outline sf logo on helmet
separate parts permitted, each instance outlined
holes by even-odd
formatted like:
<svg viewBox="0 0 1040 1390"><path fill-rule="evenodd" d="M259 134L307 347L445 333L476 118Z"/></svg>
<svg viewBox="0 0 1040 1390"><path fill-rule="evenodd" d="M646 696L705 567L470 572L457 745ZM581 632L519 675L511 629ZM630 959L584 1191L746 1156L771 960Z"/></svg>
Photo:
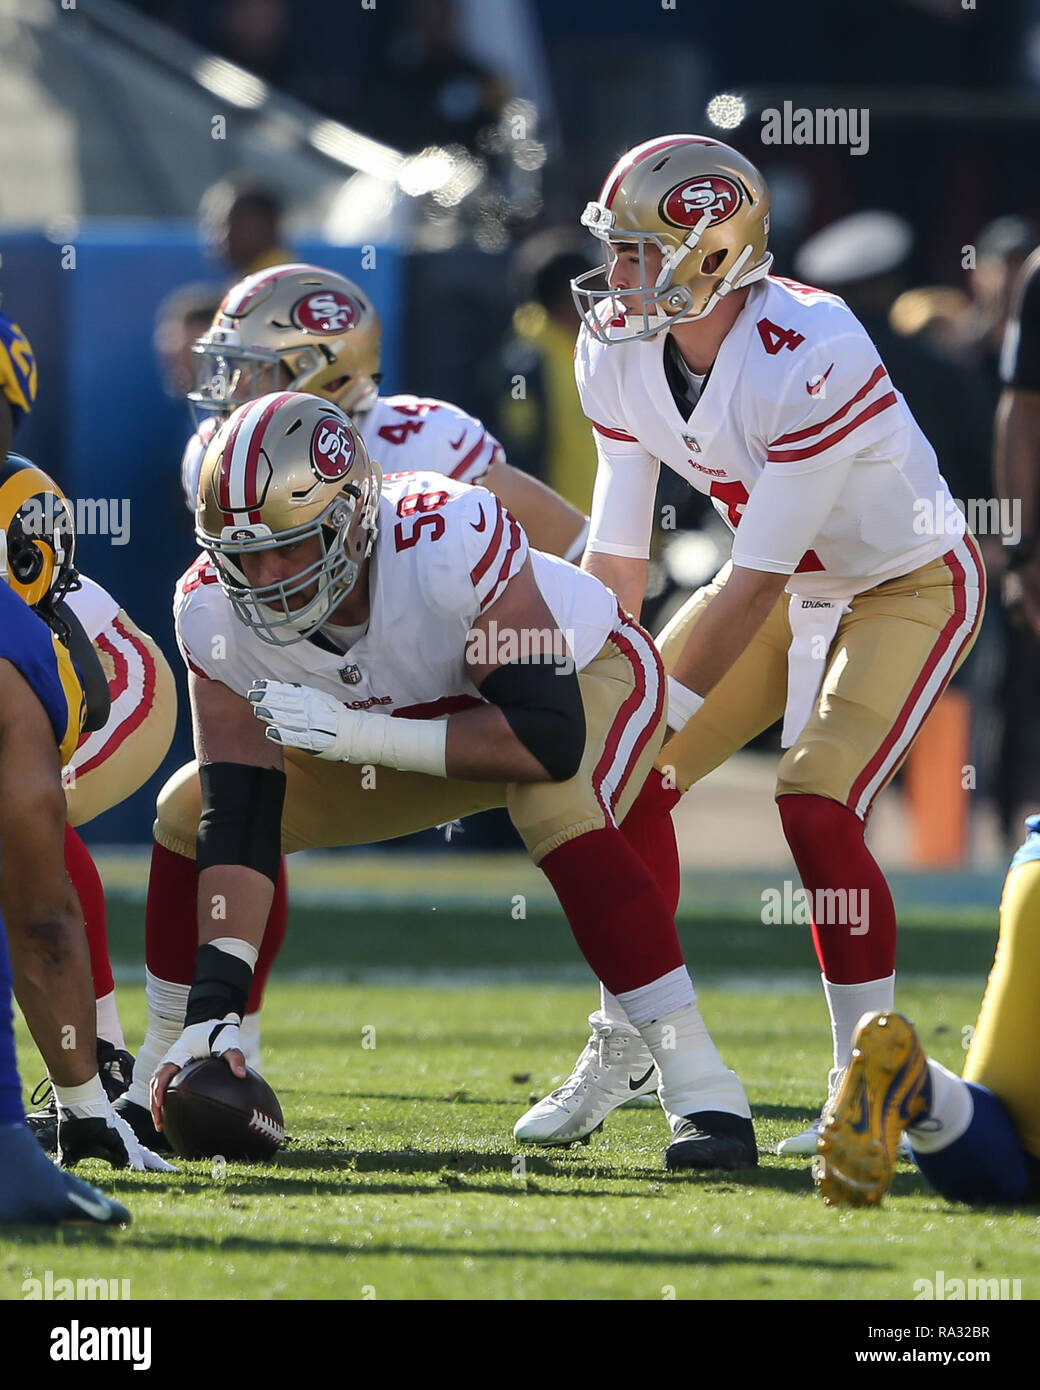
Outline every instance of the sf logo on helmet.
<svg viewBox="0 0 1040 1390"><path fill-rule="evenodd" d="M313 470L322 481L335 481L345 476L353 463L355 452L355 445L348 426L341 421L334 419L319 420L315 427L311 443L311 459Z"/></svg>
<svg viewBox="0 0 1040 1390"><path fill-rule="evenodd" d="M292 319L297 326L309 331L321 334L332 334L342 332L354 326L360 317L360 308L353 299L338 291L328 290L314 292L297 301L292 310Z"/></svg>
<svg viewBox="0 0 1040 1390"><path fill-rule="evenodd" d="M738 188L730 179L717 176L708 176L678 185L669 191L662 200L660 210L663 217L675 225L692 228L698 224L706 212L710 214L710 226L728 219L739 207L741 196Z"/></svg>

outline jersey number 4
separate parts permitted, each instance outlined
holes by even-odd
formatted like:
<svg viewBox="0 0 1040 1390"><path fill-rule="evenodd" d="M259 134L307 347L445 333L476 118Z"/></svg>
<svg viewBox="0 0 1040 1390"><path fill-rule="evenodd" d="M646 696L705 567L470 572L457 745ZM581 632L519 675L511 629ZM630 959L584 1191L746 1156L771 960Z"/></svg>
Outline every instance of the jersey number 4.
<svg viewBox="0 0 1040 1390"><path fill-rule="evenodd" d="M422 537L424 526L429 528L429 538L432 543L444 534L445 524L443 516L433 514L448 501L449 494L443 490L425 493L414 493L403 496L397 504L397 514L411 524L410 532L405 531L405 521L397 522L394 529L395 549L399 552L409 549L416 545Z"/></svg>
<svg viewBox="0 0 1040 1390"><path fill-rule="evenodd" d="M766 351L769 355L775 355L785 348L793 350L805 341L804 335L789 329L779 327L767 318L762 318L757 322L756 327Z"/></svg>
<svg viewBox="0 0 1040 1390"><path fill-rule="evenodd" d="M440 408L437 405L425 404L394 406L395 414L411 417L397 423L380 426L378 437L393 445L403 445L410 434L417 433L422 429L427 414Z"/></svg>

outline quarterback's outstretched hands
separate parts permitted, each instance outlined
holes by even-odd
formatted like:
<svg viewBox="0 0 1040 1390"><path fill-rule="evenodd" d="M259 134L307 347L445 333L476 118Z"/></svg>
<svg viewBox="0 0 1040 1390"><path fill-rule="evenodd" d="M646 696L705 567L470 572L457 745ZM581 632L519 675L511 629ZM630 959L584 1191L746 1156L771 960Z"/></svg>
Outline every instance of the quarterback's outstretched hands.
<svg viewBox="0 0 1040 1390"><path fill-rule="evenodd" d="M222 1056L235 1076L243 1078L247 1075L239 1024L241 1020L238 1014L229 1013L222 1020L214 1019L189 1025L166 1053L152 1077L150 1084L150 1104L153 1121L158 1130L162 1130L161 1111L167 1088L177 1072L194 1060Z"/></svg>
<svg viewBox="0 0 1040 1390"><path fill-rule="evenodd" d="M282 745L294 747L332 761L342 761L347 757L353 723L359 712L348 710L331 696L303 685L272 680L258 680L249 688L248 697L256 717L268 725L265 734L268 739Z"/></svg>

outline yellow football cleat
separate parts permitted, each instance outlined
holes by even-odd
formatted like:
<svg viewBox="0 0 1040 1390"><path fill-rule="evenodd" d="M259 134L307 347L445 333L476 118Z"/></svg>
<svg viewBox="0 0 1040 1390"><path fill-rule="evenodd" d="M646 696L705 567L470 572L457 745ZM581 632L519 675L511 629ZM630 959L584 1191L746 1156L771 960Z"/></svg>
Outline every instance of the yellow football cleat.
<svg viewBox="0 0 1040 1390"><path fill-rule="evenodd" d="M903 1130L927 1113L928 1062L911 1023L897 1012L866 1013L860 1020L853 1038L852 1058L842 1085L825 1109L820 1126L816 1157L813 1161L813 1178L827 1205L878 1206L891 1185L894 1164Z"/></svg>

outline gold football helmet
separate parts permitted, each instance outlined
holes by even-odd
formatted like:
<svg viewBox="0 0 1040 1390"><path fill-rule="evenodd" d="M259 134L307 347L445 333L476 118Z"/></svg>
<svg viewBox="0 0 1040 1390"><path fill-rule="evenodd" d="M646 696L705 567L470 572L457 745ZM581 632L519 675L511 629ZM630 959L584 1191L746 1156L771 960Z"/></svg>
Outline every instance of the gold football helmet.
<svg viewBox="0 0 1040 1390"><path fill-rule="evenodd" d="M198 408L225 417L238 405L277 390L301 391L321 397L356 415L371 407L377 396L382 325L374 307L357 285L339 274L306 264L283 264L250 275L231 288L225 296L208 331L194 343L196 385L187 397L197 421Z"/></svg>
<svg viewBox="0 0 1040 1390"><path fill-rule="evenodd" d="M51 478L21 455L10 454L0 468L0 578L49 624L59 630L60 623L53 609L70 590L80 587L74 564L75 538L73 513L69 501Z"/></svg>
<svg viewBox="0 0 1040 1390"><path fill-rule="evenodd" d="M650 140L628 151L609 172L598 200L587 204L581 224L605 244L605 265L571 281L578 311L594 338L605 343L649 338L676 323L704 318L725 295L765 277L773 261L767 249L770 204L768 189L760 172L737 151L714 139L692 135L676 135ZM639 250L640 286L624 290L611 289L606 282L621 245ZM652 278L647 268L646 249L650 245L661 252L660 271ZM706 273L703 262L721 252L721 259Z"/></svg>
<svg viewBox="0 0 1040 1390"><path fill-rule="evenodd" d="M207 550L237 617L263 640L275 645L291 645L314 633L354 588L362 562L370 553L376 536L382 474L347 415L333 404L313 395L283 391L240 406L216 431L204 455L199 482L196 540ZM319 558L291 578L253 588L239 560L243 556L296 544L315 536L320 542Z"/></svg>

